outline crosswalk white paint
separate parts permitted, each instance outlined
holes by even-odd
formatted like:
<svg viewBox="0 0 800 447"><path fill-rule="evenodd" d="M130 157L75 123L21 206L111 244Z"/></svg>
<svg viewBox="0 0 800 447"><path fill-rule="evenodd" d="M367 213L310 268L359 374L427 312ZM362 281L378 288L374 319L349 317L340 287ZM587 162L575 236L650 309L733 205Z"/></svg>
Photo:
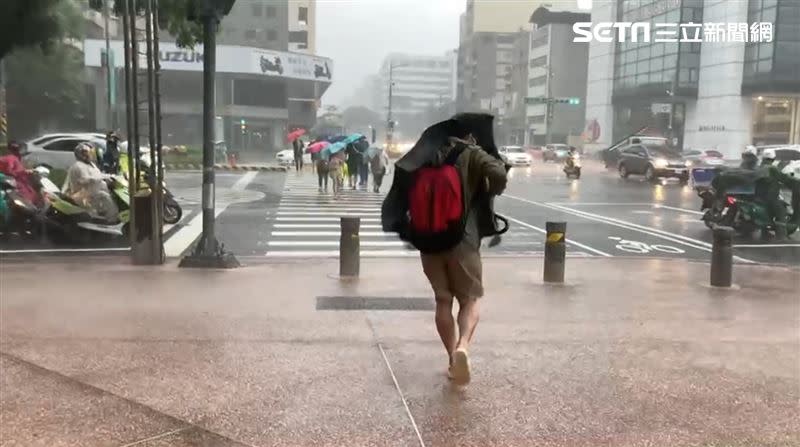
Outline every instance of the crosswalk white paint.
<svg viewBox="0 0 800 447"><path fill-rule="evenodd" d="M367 258L419 256L417 251L411 249L394 234L382 232L380 218L383 195L368 191L346 189L340 196L334 199L332 193L319 192L316 186L316 177L288 175L278 209L266 218L274 222L267 245L266 257L275 258L335 258L339 256L340 222L341 217L360 217L360 255Z"/></svg>
<svg viewBox="0 0 800 447"><path fill-rule="evenodd" d="M335 258L339 257L340 221L341 217L360 217L360 255L364 258L387 258L420 256L417 251L398 238L395 234L383 232L380 220L383 195L365 191L345 189L339 197L334 199L332 193L319 192L316 186L316 177L290 174L286 180L278 208L265 217L272 222L271 233L266 245L267 251L265 256L271 258ZM541 234L523 226L514 225L503 237L503 242L497 247L482 249L482 255L489 257L526 256L543 256L543 239ZM583 257L592 255L584 251L569 251L568 257ZM383 188L388 191L388 184Z"/></svg>

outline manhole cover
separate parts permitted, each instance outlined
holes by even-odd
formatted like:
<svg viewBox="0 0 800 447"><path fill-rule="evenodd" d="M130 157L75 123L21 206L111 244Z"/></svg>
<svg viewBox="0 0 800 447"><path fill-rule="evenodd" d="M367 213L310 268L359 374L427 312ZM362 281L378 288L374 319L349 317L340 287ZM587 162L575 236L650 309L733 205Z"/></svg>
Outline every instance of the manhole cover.
<svg viewBox="0 0 800 447"><path fill-rule="evenodd" d="M431 311L435 309L434 299L431 297L420 298L416 297L374 297L352 296L317 296L316 310L323 310L351 311L362 310L386 310L409 311Z"/></svg>

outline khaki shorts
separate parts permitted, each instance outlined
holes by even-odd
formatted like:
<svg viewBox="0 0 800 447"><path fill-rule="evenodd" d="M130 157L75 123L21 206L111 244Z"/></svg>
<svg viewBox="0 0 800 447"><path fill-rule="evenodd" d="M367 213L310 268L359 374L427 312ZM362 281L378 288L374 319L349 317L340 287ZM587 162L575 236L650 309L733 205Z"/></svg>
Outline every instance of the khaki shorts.
<svg viewBox="0 0 800 447"><path fill-rule="evenodd" d="M423 269L433 289L436 300L451 301L454 296L458 301L481 298L484 292L482 282L482 265L479 251L462 243L448 252L433 254L422 254L421 258Z"/></svg>

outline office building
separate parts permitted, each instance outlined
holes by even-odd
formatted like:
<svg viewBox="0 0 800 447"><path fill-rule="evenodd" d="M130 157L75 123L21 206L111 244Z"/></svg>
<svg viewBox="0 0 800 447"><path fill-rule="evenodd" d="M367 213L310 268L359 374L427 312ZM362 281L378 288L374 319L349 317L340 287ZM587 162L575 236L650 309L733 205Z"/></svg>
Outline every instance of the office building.
<svg viewBox="0 0 800 447"><path fill-rule="evenodd" d="M607 21L694 24L724 23L747 24L749 31L754 23L763 22L772 24L771 42L746 32L738 36L701 29L699 41L661 42L643 42L605 43L593 41L590 47L586 119L600 130L592 146L602 148L644 126L660 129L678 148L717 149L728 157L737 157L747 144L800 143L800 52L800 3L793 0L751 0L731 2L708 0L666 0L657 2L618 0L607 2L595 2L592 11L592 22Z"/></svg>
<svg viewBox="0 0 800 447"><path fill-rule="evenodd" d="M584 129L585 101L587 75L588 43L574 43L572 27L575 22L590 22L590 14L565 11L551 11L541 6L531 16L531 23L535 26L530 33L527 88L527 97L543 99L542 102L528 104L526 110L527 134L524 143L540 145L548 143L566 143L570 136L579 137Z"/></svg>
<svg viewBox="0 0 800 447"><path fill-rule="evenodd" d="M275 152L286 147L285 135L291 130L300 127L310 129L315 124L317 103L332 81L333 60L313 55L315 19L313 1L252 0L236 2L229 15L222 20L218 37L217 56L215 139L226 141L230 150L247 159L272 160ZM199 145L202 140L202 83L203 45L196 45L193 49L179 48L170 35L162 31L160 48L161 74L161 99L163 144ZM96 107L97 127L102 129L111 126L106 104L106 81L101 54L106 50L102 34L94 33L83 44L87 77L94 86ZM115 70L117 123L124 123L124 87L121 70ZM114 61L118 68L123 62L121 31L111 26L111 47ZM305 42L289 30L305 31ZM94 27L102 22L94 19Z"/></svg>
<svg viewBox="0 0 800 447"><path fill-rule="evenodd" d="M391 102L392 120L398 122L395 133L405 137L415 137L426 125L426 113L432 108L442 107L454 101L456 84L456 52L450 51L441 56L394 53L385 57L378 74L378 90L379 106L377 111L388 118L390 78L393 85L391 92Z"/></svg>
<svg viewBox="0 0 800 447"><path fill-rule="evenodd" d="M457 102L458 109L464 111L487 111L496 115L498 125L506 115L507 96L510 86L507 74L513 71L514 50L519 32L529 30L529 18L535 9L550 2L538 0L467 0L465 13L461 15L457 77L458 81ZM557 3L560 9L569 10L577 10L578 2L574 0L564 0Z"/></svg>

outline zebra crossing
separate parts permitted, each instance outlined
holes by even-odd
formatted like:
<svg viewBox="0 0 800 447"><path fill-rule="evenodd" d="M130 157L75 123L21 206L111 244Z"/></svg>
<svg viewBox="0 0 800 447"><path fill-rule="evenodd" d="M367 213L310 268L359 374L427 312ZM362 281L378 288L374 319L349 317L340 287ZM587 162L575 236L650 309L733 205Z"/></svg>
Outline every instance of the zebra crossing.
<svg viewBox="0 0 800 447"><path fill-rule="evenodd" d="M339 257L340 217L360 217L360 252L362 257L393 257L416 256L417 252L402 241L393 233L384 233L381 229L380 217L383 194L366 191L345 189L335 200L331 192L319 192L316 183L316 175L288 175L279 205L272 218L272 225L270 237L267 243L266 257ZM388 190L387 184L383 189Z"/></svg>
<svg viewBox="0 0 800 447"><path fill-rule="evenodd" d="M307 172L302 175L287 175L279 205L268 218L271 222L270 236L266 242L266 258L334 258L339 256L340 217L360 217L360 255L367 258L419 256L414 248L402 241L393 233L383 233L380 220L381 208L384 194L368 191L345 189L335 200L331 192L318 192L316 177ZM499 246L482 248L482 253L486 256L543 256L544 245L543 230L512 225L509 231L503 237L503 241ZM581 251L569 250L568 257L584 257L592 255ZM390 185L385 184L383 188L387 192Z"/></svg>

